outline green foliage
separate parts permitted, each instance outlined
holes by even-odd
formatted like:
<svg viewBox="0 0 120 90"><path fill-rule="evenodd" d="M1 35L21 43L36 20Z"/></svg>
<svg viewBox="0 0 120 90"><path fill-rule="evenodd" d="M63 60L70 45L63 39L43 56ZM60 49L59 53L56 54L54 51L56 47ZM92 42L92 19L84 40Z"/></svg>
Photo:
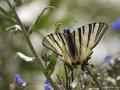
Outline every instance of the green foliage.
<svg viewBox="0 0 120 90"><path fill-rule="evenodd" d="M62 25L63 24L60 23L56 24L56 28L55 31L56 33L60 31Z"/></svg>
<svg viewBox="0 0 120 90"><path fill-rule="evenodd" d="M47 75L50 76L54 71L57 60L57 56L58 58L57 54L53 53L52 53L50 57L50 59L49 63L46 68Z"/></svg>
<svg viewBox="0 0 120 90"><path fill-rule="evenodd" d="M4 15L4 19L5 18L11 22L14 23L16 23L15 16L10 12L8 12L1 7L0 8L0 12ZM0 13L0 15L1 15L1 14Z"/></svg>
<svg viewBox="0 0 120 90"><path fill-rule="evenodd" d="M49 76L51 76L55 69L56 64L58 55L54 53L53 53L50 55L51 54L47 55L47 53L42 51L41 57L45 64L46 70L46 74Z"/></svg>
<svg viewBox="0 0 120 90"><path fill-rule="evenodd" d="M38 29L39 29L40 24L42 24L41 21L41 17L43 14L47 9L52 9L56 7L50 6L49 6L44 9L43 10L39 15L37 18L30 27L28 31L29 35L30 34L34 31ZM46 21L46 20L45 19L45 21Z"/></svg>
<svg viewBox="0 0 120 90"><path fill-rule="evenodd" d="M120 17L119 9L119 5L116 4L118 3L112 3L112 0L108 2L107 0L102 2L103 1L97 0L90 1L88 0L42 0L42 1L47 3L48 7L47 7L39 14L37 19L35 20L31 26L28 25L28 33L33 35L30 40L36 40L34 36L41 35L39 31L39 30L43 30L47 29L51 30L53 26L54 26L56 22L61 22L56 25L55 32L59 32L61 28L62 24L64 25L62 26L69 26L73 19L74 20L80 21L82 24L95 21L104 21L110 23L115 19L119 17ZM35 77L38 78L37 76L41 77L41 76L37 74L40 74L41 70L38 63L34 62L26 62L19 59L16 60L15 55L16 52L19 51L26 53L29 55L33 56L30 51L26 44L25 39L21 33L14 34L13 38L6 30L6 28L17 25L16 18L6 4L5 0L0 0L0 90L9 90L8 88L11 81L12 83L13 74L17 72L22 74L23 76L27 77L28 81L32 81L29 83L35 83L36 81L31 80L31 77ZM53 54L51 55L47 55L47 53L46 53L43 60L45 60L46 65L46 70L48 75L51 76L55 70L57 55ZM36 1L37 0L15 0L16 7L15 6L16 11L18 11L23 8L20 7L22 7L32 5L32 3ZM119 76L120 75L118 66L120 66L120 65L117 61L117 64L109 70L107 70L108 76L115 78ZM86 87L90 87L95 85L94 84L90 82L94 81L92 79L88 77L86 82L85 80L85 82L88 86ZM38 56L42 55L40 53L43 48L39 44L39 48L37 47ZM119 33L115 31L112 32L108 37L108 38L112 35L119 36ZM32 89L30 88L27 90L36 90L33 85L28 85L28 87L32 87ZM115 53L114 54L110 48L108 53L111 52L115 55L115 54L119 55L119 52ZM120 80L117 81L118 86L120 86ZM113 85L110 81L109 83L105 85ZM10 2L14 1L14 0L9 0ZM35 34L31 33L35 31ZM27 25L25 22L24 25ZM43 85L39 85L37 86L41 86ZM55 8L55 9L52 8L56 7ZM40 4L42 7L41 3ZM105 74L107 73L102 73Z"/></svg>
<svg viewBox="0 0 120 90"><path fill-rule="evenodd" d="M9 15L8 12L6 12L1 6L0 9L0 13L1 11L4 15L8 16Z"/></svg>

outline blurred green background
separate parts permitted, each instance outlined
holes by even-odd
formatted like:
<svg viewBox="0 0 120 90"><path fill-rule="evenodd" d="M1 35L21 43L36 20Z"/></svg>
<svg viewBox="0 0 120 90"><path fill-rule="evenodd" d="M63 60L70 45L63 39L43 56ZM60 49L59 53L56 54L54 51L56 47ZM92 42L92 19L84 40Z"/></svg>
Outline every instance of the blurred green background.
<svg viewBox="0 0 120 90"><path fill-rule="evenodd" d="M40 21L37 27L35 27L34 31L30 36L30 38L35 49L39 57L41 58L41 52L43 49L42 42L43 36L44 36L50 33L53 33L55 29L55 25L59 23L62 23L62 28L68 27L69 28L73 30L85 24L87 24L93 22L104 22L108 24L109 28L103 39L99 45L98 45L94 51L96 53L94 53L92 58L91 63L96 63L97 65L103 62L103 60L106 55L110 55L114 57L115 57L120 54L120 46L119 48L120 42L119 44L120 33L119 31L111 30L111 23L116 19L120 17L120 4L119 6L120 1L118 0L16 0L16 6L17 6L16 10L21 20L26 26L27 27L29 27L37 17L44 8L48 6L55 6L55 9L49 9L45 11L45 12L40 19ZM7 28L16 24L15 22L10 21L8 16L11 15L12 17L12 14L5 0L0 0L0 7L4 8L9 14L6 17L1 11L0 14L0 90L9 90L9 84L14 81L13 80L14 73L18 73L22 75L23 79L24 79L32 84L28 85L29 90L43 90L43 84L45 80L45 78L41 72L41 71L38 65L34 62L26 62L21 59L17 58L16 57L15 55L18 51L30 56L33 56L28 46L22 33L17 33L13 34L6 30Z"/></svg>

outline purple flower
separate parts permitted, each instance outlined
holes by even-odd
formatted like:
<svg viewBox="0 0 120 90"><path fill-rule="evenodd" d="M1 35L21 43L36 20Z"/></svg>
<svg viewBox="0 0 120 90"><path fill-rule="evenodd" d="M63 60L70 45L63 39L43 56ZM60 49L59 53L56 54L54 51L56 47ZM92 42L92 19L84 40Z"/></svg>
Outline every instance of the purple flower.
<svg viewBox="0 0 120 90"><path fill-rule="evenodd" d="M112 29L116 30L120 30L120 18L116 19L112 24Z"/></svg>
<svg viewBox="0 0 120 90"><path fill-rule="evenodd" d="M15 74L14 79L15 83L18 84L22 84L26 82L21 78L21 76L19 74Z"/></svg>
<svg viewBox="0 0 120 90"><path fill-rule="evenodd" d="M69 32L71 31L67 28L64 28L63 31L65 33Z"/></svg>
<svg viewBox="0 0 120 90"><path fill-rule="evenodd" d="M105 62L109 62L112 58L112 56L107 55L104 59Z"/></svg>
<svg viewBox="0 0 120 90"><path fill-rule="evenodd" d="M51 86L48 80L47 79L44 83L44 90L51 90Z"/></svg>

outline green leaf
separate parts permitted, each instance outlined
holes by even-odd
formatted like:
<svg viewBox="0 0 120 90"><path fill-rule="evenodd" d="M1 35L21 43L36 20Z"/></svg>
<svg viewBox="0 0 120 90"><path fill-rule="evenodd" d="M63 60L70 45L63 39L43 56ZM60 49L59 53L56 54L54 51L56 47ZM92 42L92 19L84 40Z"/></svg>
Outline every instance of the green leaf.
<svg viewBox="0 0 120 90"><path fill-rule="evenodd" d="M50 59L50 55L46 55L48 54L46 53L47 51L45 53L44 49L41 54L41 57L42 59L45 63L46 66L47 64L48 63Z"/></svg>
<svg viewBox="0 0 120 90"><path fill-rule="evenodd" d="M60 31L62 24L63 23L59 23L55 25L57 26L56 27L55 31L56 33Z"/></svg>
<svg viewBox="0 0 120 90"><path fill-rule="evenodd" d="M44 12L48 9L52 9L56 7L52 6L49 6L45 8L44 8L42 12L41 12L37 18L30 27L28 31L29 35L30 34L34 31L33 30L37 29L36 28L40 23L41 16L42 16Z"/></svg>
<svg viewBox="0 0 120 90"><path fill-rule="evenodd" d="M50 57L50 61L46 69L48 77L49 76L54 72L52 71L54 71L57 59L57 54L53 53L52 53Z"/></svg>
<svg viewBox="0 0 120 90"><path fill-rule="evenodd" d="M0 6L0 11L4 17L4 18L1 19L6 19L4 20L8 22L9 21L14 24L16 23L16 20L14 15L9 13L6 11L1 7Z"/></svg>
<svg viewBox="0 0 120 90"><path fill-rule="evenodd" d="M6 16L8 16L8 12L6 12L1 6L0 8L0 12L1 12Z"/></svg>

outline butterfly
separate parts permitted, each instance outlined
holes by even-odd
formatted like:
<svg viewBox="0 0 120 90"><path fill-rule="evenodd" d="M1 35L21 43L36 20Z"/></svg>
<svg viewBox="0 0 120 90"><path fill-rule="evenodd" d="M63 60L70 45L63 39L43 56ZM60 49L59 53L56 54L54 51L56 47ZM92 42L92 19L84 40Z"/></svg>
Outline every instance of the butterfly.
<svg viewBox="0 0 120 90"><path fill-rule="evenodd" d="M64 63L72 66L77 65L83 65L89 62L87 61L90 59L93 52L93 48L97 45L106 31L108 27L108 25L107 24L102 22L97 22L99 23L92 23L85 25L82 26L71 32L70 33L70 29L66 28L63 29L63 33L57 32L59 33L53 33L48 35L44 38L42 43L44 47L45 47L51 50L55 53L58 54L59 57Z"/></svg>

